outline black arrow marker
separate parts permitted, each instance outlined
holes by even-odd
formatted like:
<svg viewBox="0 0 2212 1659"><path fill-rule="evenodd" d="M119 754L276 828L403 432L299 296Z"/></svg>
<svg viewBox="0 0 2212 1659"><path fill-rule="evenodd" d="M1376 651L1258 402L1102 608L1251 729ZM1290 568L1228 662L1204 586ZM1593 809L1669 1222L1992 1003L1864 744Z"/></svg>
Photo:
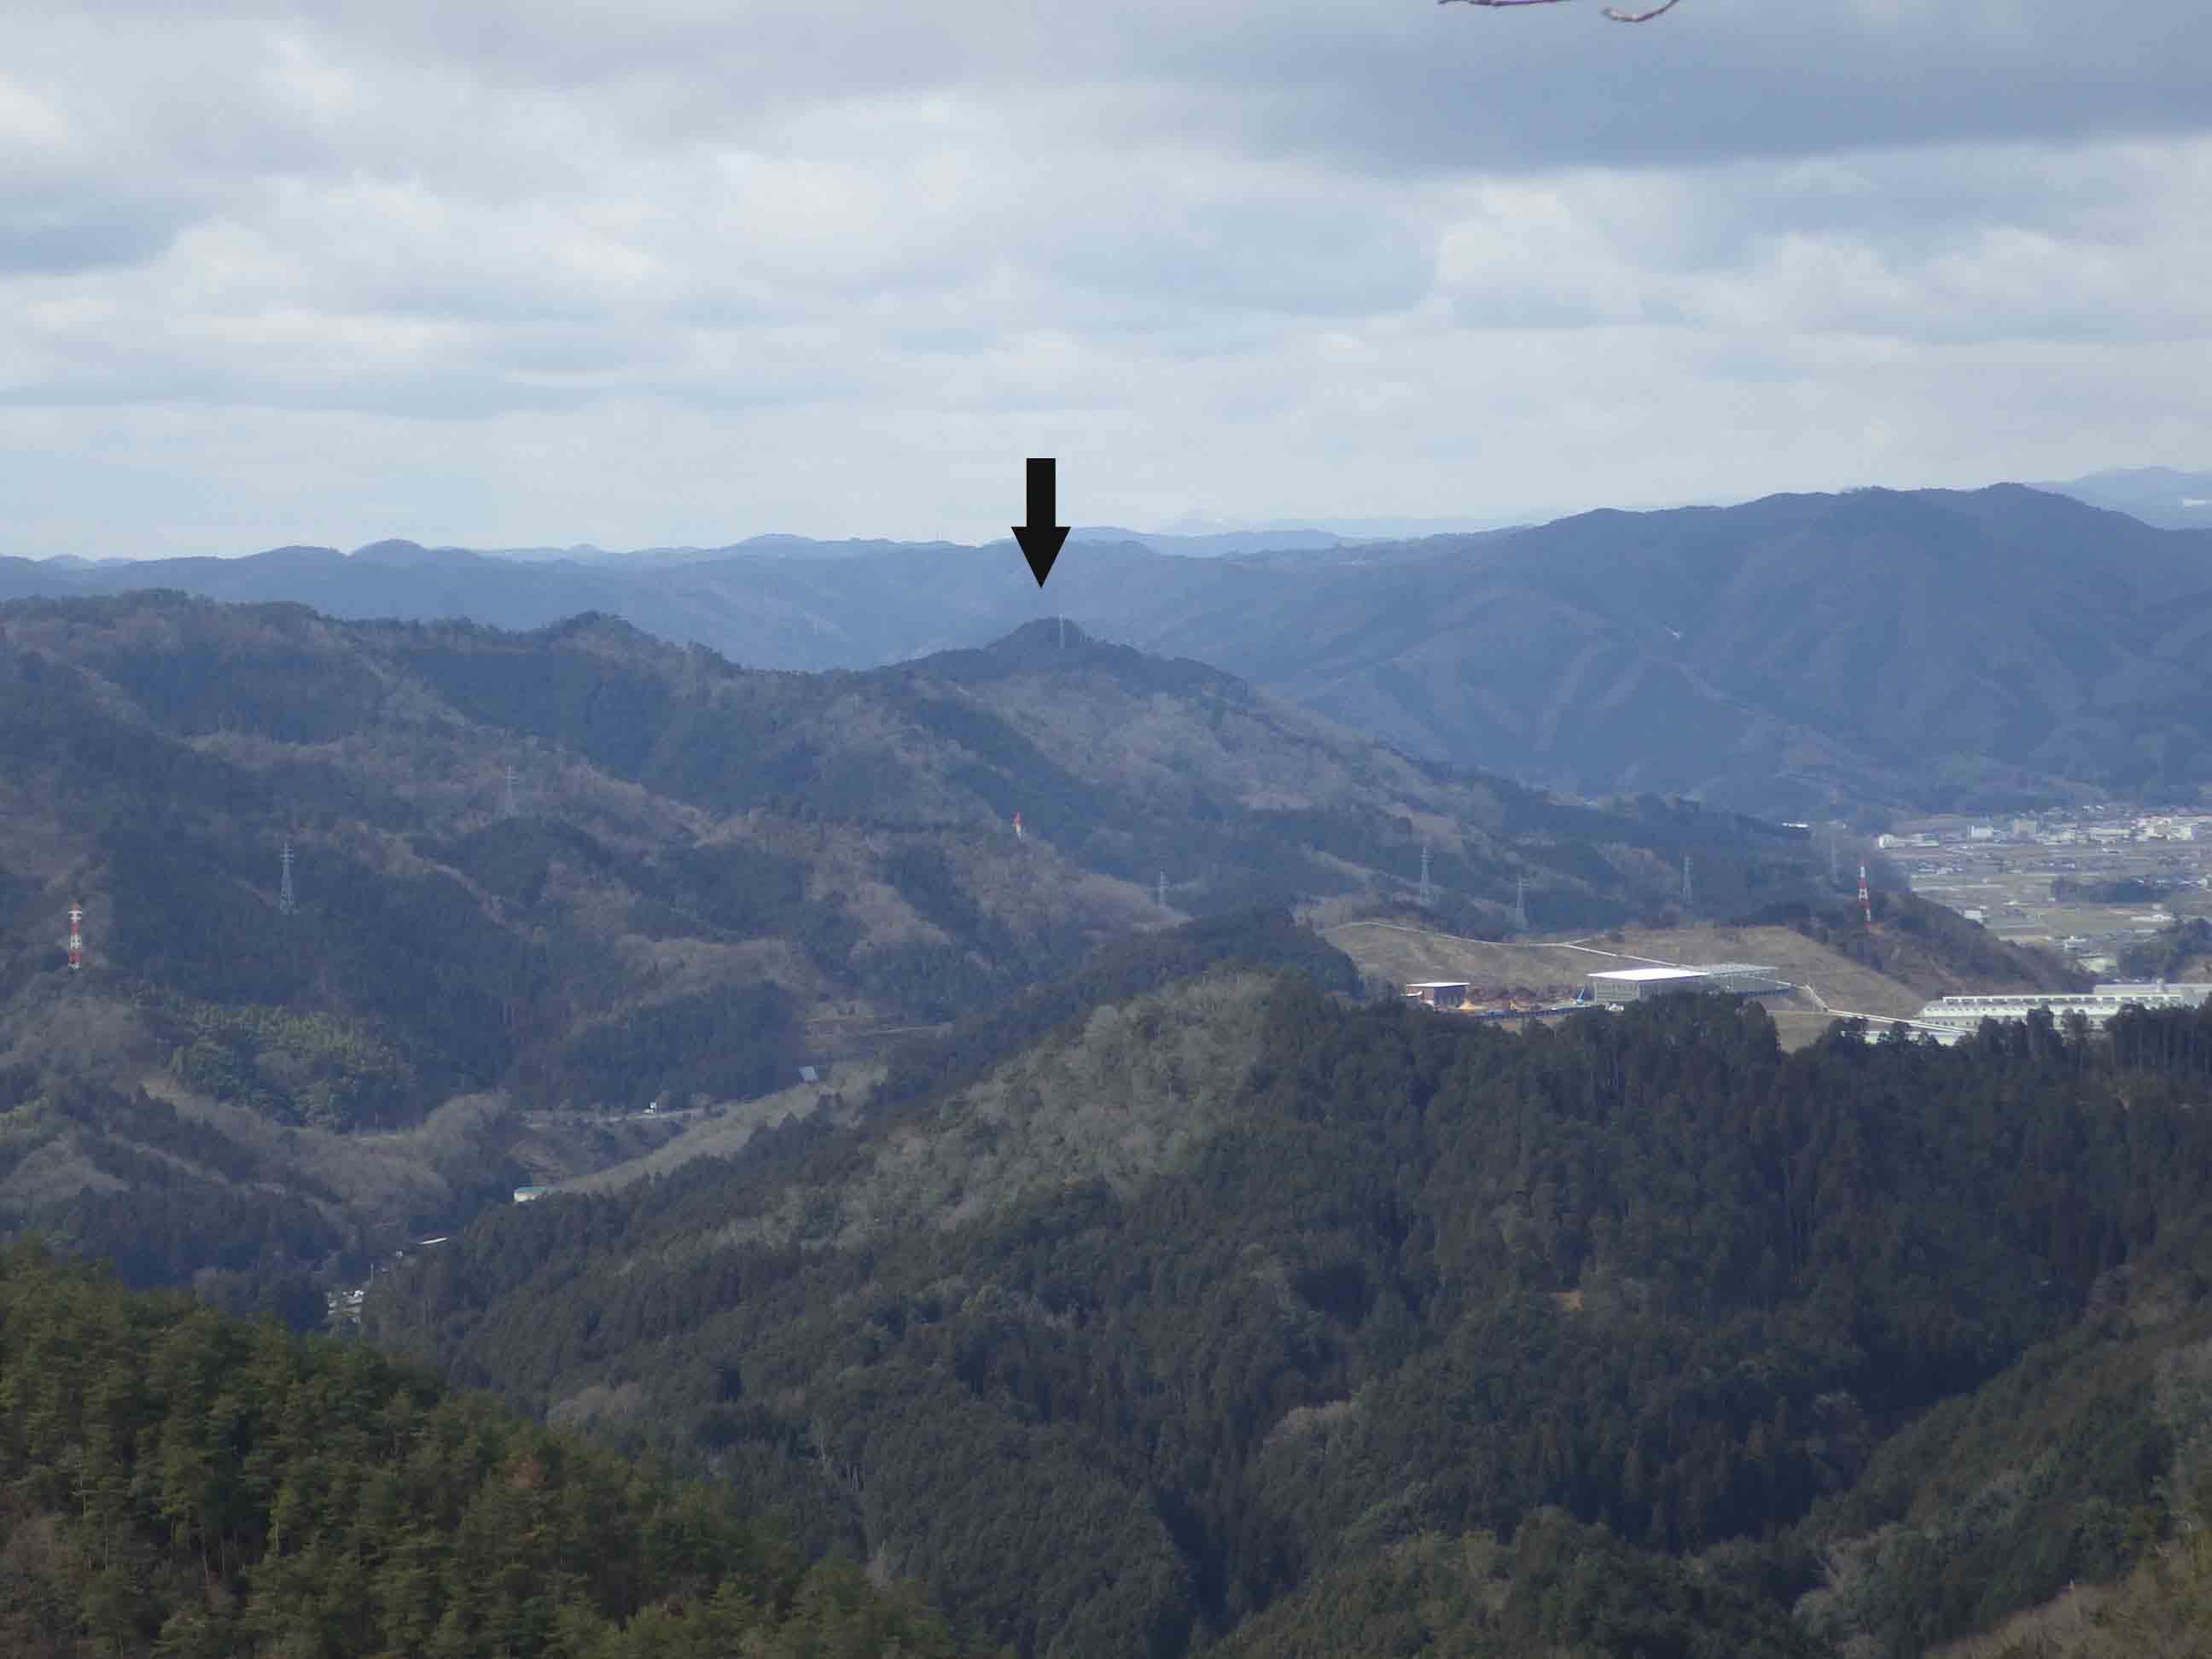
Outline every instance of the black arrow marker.
<svg viewBox="0 0 2212 1659"><path fill-rule="evenodd" d="M1041 589L1069 534L1069 527L1054 524L1056 514L1056 461L1054 458L1030 458L1026 462L1027 524L1012 526L1012 532Z"/></svg>

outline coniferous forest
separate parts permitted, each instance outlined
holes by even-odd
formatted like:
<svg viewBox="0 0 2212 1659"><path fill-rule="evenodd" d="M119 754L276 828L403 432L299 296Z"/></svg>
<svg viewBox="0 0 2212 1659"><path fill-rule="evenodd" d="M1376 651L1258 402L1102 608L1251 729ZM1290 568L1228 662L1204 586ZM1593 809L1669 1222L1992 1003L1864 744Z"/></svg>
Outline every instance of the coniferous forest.
<svg viewBox="0 0 2212 1659"><path fill-rule="evenodd" d="M2121 1579L2193 1526L2211 1401L2212 1286L2203 1270L2212 1156L2212 1016L2129 1015L2105 1039L2034 1021L1948 1050L1844 1027L1790 1054L1758 1006L1700 997L1511 1036L1401 1008L1334 1002L1307 981L1225 969L1079 1015L968 1087L884 1095L865 1124L799 1131L645 1188L494 1216L400 1281L372 1316L376 1333L528 1404L775 1496L809 1538L915 1575L960 1627L1029 1653L1183 1655L1228 1635L1246 1652L1919 1653L2089 1581ZM1392 1604L1393 1646L1345 1634L1343 1609L1368 1595Z"/></svg>
<svg viewBox="0 0 2212 1659"><path fill-rule="evenodd" d="M209 1311L175 1294L132 1294L25 1243L0 1258L0 1649L12 1655L217 1656L564 1656L570 1659L709 1659L709 1656L952 1656L963 1650L907 1588L875 1586L853 1565L806 1563L773 1523L747 1513L727 1487L682 1480L525 1420L483 1396L462 1395L359 1342L309 1340Z"/></svg>

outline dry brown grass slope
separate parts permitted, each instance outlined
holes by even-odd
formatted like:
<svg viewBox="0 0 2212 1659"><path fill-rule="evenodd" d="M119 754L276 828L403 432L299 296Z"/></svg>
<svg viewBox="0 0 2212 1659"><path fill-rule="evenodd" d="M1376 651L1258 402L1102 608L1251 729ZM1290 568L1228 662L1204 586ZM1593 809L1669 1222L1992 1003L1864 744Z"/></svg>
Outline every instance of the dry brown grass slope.
<svg viewBox="0 0 2212 1659"><path fill-rule="evenodd" d="M1784 927L1630 929L1574 941L1482 941L1415 929L1403 924L1365 921L1329 927L1323 935L1366 970L1402 983L1424 979L1464 980L1481 986L1526 986L1571 994L1594 971L1658 963L1689 965L1742 960L1768 964L1793 983L1809 984L1836 1010L1891 1018L1908 1017L1941 989L1925 989L1887 977Z"/></svg>

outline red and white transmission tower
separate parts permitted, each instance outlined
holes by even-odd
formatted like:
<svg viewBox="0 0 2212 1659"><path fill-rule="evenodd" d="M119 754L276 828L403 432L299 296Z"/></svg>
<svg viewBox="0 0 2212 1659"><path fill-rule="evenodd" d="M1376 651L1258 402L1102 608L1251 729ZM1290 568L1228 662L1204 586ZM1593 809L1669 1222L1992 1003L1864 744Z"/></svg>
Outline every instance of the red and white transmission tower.
<svg viewBox="0 0 2212 1659"><path fill-rule="evenodd" d="M1862 865L1859 870L1858 897L1862 907L1865 925L1870 930L1872 924L1869 889L1866 866Z"/></svg>
<svg viewBox="0 0 2212 1659"><path fill-rule="evenodd" d="M1020 812L1017 811L1013 814L1012 820L1013 831L1018 840L1024 839L1024 833Z"/></svg>
<svg viewBox="0 0 2212 1659"><path fill-rule="evenodd" d="M80 904L73 902L68 910L69 929L67 942L67 958L69 969L73 971L81 970L83 958L83 948L81 927L83 912Z"/></svg>

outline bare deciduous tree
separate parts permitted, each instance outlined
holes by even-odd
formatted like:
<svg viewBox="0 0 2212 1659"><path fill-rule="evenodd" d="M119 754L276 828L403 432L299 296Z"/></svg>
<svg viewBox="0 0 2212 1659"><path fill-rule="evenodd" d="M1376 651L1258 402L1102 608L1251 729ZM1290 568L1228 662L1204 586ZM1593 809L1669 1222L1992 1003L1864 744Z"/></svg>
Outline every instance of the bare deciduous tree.
<svg viewBox="0 0 2212 1659"><path fill-rule="evenodd" d="M1607 6L1602 15L1613 21L1630 23L1638 23L1650 21L1673 9L1679 0L1663 0L1663 3L1643 11L1628 12ZM1498 7L1562 3L1565 0L1438 0L1439 4L1459 3L1479 6Z"/></svg>

